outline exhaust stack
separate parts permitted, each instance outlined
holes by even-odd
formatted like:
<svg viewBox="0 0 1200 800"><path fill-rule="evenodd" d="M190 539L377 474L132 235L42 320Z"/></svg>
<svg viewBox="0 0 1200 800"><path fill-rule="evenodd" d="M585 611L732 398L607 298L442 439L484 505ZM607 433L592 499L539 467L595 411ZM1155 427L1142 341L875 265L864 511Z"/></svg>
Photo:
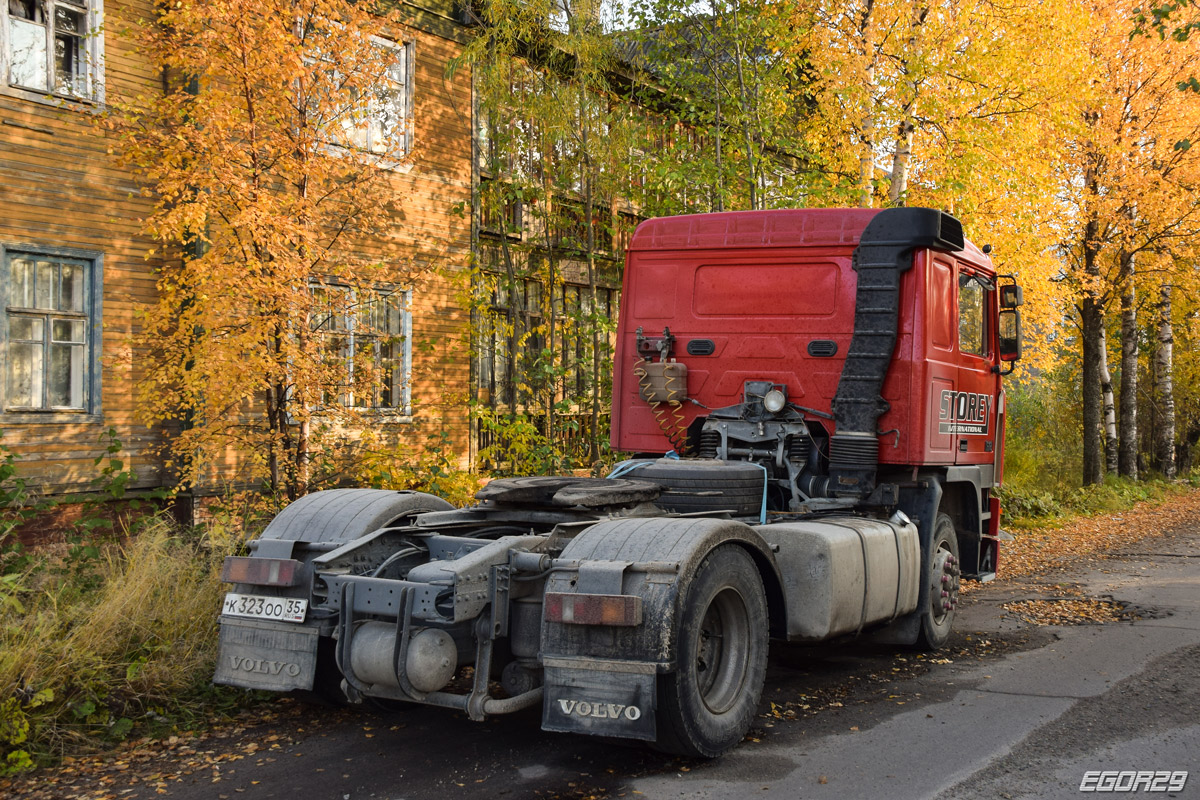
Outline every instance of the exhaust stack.
<svg viewBox="0 0 1200 800"><path fill-rule="evenodd" d="M929 248L953 252L961 250L965 244L961 222L939 210L921 208L895 208L883 210L868 223L853 254L853 267L858 277L857 282L854 331L833 403L836 431L830 441L830 495L866 498L874 492L879 458L878 420L890 407L880 394L897 342L901 276L912 267L914 249Z"/></svg>

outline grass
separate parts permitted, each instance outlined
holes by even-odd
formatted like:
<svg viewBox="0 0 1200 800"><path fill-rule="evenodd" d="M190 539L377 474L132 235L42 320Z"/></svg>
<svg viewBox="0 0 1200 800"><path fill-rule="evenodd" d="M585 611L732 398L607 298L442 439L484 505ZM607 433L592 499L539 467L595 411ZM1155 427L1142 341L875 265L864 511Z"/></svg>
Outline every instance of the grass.
<svg viewBox="0 0 1200 800"><path fill-rule="evenodd" d="M1031 529L1058 526L1075 517L1105 514L1128 510L1140 502L1161 502L1179 494L1200 486L1200 474L1193 473L1181 479L1168 480L1158 477L1137 481L1108 474L1102 483L1088 486L1070 486L1043 488L1030 487L1027 483L1007 482L996 492L1001 500L1004 528Z"/></svg>
<svg viewBox="0 0 1200 800"><path fill-rule="evenodd" d="M164 519L151 516L129 540L88 548L63 548L23 557L23 570L6 572L0 600L0 774L18 772L64 755L114 743L133 733L178 728L207 715L213 700L219 706L237 702L237 696L216 697L210 683L216 650L218 610L222 591L217 575L224 552L205 541L182 536L176 526Z"/></svg>

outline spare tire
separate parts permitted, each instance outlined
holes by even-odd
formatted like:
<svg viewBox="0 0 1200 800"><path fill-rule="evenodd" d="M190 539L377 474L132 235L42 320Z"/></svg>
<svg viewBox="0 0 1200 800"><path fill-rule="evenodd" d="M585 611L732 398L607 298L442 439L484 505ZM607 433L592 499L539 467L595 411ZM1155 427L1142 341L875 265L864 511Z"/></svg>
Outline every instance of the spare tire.
<svg viewBox="0 0 1200 800"><path fill-rule="evenodd" d="M764 488L764 470L759 466L743 462L731 462L712 459L663 459L654 461L625 473L623 477L651 481L665 488L655 505L666 511L680 513L731 511L736 516L759 516L762 507Z"/></svg>

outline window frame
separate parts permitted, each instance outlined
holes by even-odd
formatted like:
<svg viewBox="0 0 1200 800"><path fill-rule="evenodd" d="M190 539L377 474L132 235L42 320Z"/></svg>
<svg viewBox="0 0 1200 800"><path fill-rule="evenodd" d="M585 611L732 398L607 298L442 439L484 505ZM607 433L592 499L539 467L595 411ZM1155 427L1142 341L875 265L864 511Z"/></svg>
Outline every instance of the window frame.
<svg viewBox="0 0 1200 800"><path fill-rule="evenodd" d="M30 409L23 407L9 410L8 401L9 331L9 297L6 290L3 294L3 320L0 326L0 424L61 424L102 422L103 253L67 247L0 242L0 272L3 276L5 286L11 286L10 258L22 256L58 258L84 262L88 280L88 295L85 301L87 323L85 327L85 366L87 373L84 379L85 400L84 407L78 410L58 408ZM23 309L12 313L23 313Z"/></svg>
<svg viewBox="0 0 1200 800"><path fill-rule="evenodd" d="M81 0L80 5L84 6L86 31L81 34L81 49L84 62L84 77L87 83L87 92L82 95L57 91L55 83L53 7L57 5L79 8L74 3L52 0L35 0L50 12L47 27L46 75L48 87L45 91L12 83L11 41L13 33L12 16L6 3L0 7L0 78L0 94L43 103L64 103L85 106L102 105L105 101L105 50L103 29L104 17L104 0Z"/></svg>
<svg viewBox="0 0 1200 800"><path fill-rule="evenodd" d="M402 350L400 356L399 392L401 405L381 406L352 404L338 401L338 406L352 413L367 415L399 422L412 421L412 331L413 315L412 311L413 289L391 284L378 284L370 287L378 299L387 300L399 297L400 329L398 334L402 340ZM358 318L357 313L352 312L347 315L350 325L346 330L313 328L313 333L323 337L331 334L344 335L349 343L349 351L341 359L349 371L347 376L351 386L353 382L354 359L357 353L357 337L354 329ZM350 293L352 305L357 302L355 295L359 288L350 283L335 281L313 281L308 284L311 292L336 290ZM360 334L372 341L372 347L377 346L384 337L377 334ZM373 386L373 394L383 391L381 386Z"/></svg>
<svg viewBox="0 0 1200 800"><path fill-rule="evenodd" d="M992 291L984 277L972 270L959 268L956 284L957 316L956 337L958 352L963 355L986 360L992 359L992 333L989 321L989 311ZM964 346L963 336L964 318L963 294L964 284L974 282L979 288L979 302L978 306L980 335L979 343L981 350L970 349Z"/></svg>
<svg viewBox="0 0 1200 800"><path fill-rule="evenodd" d="M370 126L370 114L364 114L363 122L366 126L366 145L362 148L344 136L348 131L343 125L343 120L336 118L323 123L329 128L324 137L327 147L333 151L348 156L367 159L377 167L407 174L414 166L409 158L414 148L415 121L414 98L416 91L415 69L416 65L415 43L413 39L391 39L374 35L370 37L373 44L397 55L396 63L403 63L405 79L403 86L402 116L404 131L395 153L401 160L397 161L371 149ZM356 114L360 107L356 104L349 112Z"/></svg>

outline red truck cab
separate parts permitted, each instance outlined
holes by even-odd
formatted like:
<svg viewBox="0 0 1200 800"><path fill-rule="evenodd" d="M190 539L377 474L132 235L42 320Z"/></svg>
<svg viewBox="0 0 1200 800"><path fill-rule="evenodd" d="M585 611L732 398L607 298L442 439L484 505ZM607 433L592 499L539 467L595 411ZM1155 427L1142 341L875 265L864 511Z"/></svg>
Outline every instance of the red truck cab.
<svg viewBox="0 0 1200 800"><path fill-rule="evenodd" d="M1000 280L986 251L965 240L956 219L931 209L810 209L719 213L654 219L640 225L629 246L623 296L630 305L622 312L615 361L612 442L614 449L646 454L682 448L693 454L715 455L700 442L711 411L746 403L748 384L781 388L790 407L800 410L814 443L805 470L814 473L790 504L826 497L852 497L860 504L870 501L878 482L857 492L853 469L837 471L839 450L852 462L874 461L879 482L901 486L932 470L955 498L959 525L991 538L997 534L998 508L990 493L1001 477L1004 408L1001 375L1014 357L1011 339L1002 358ZM656 361L679 365L667 369L673 403L647 390L638 370ZM978 572L991 573L996 561L994 539L984 547ZM822 470L834 472L833 485L821 489ZM1006 293L1010 307L1019 301L1019 290ZM861 286L861 275L871 274L872 287Z"/></svg>

